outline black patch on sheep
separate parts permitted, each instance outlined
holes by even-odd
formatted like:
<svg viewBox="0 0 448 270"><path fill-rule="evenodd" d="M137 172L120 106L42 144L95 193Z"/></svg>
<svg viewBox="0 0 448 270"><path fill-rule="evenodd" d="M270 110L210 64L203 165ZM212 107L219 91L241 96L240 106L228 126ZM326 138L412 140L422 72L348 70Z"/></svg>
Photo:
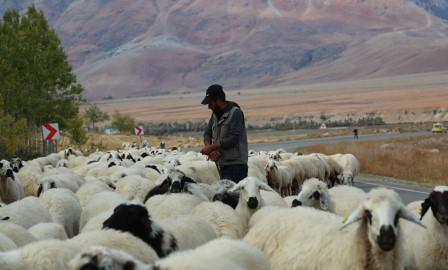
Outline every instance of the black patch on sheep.
<svg viewBox="0 0 448 270"><path fill-rule="evenodd" d="M160 174L161 173L159 169L158 169L156 165L147 165L144 167L152 169L156 171Z"/></svg>
<svg viewBox="0 0 448 270"><path fill-rule="evenodd" d="M172 181L170 177L169 177L163 181L160 185L156 186L148 192L146 196L145 197L144 202L145 202L150 198L153 196L158 195L164 194L168 192L171 185Z"/></svg>
<svg viewBox="0 0 448 270"><path fill-rule="evenodd" d="M247 204L250 209L256 209L258 207L258 203L259 203L257 198L255 197L249 197Z"/></svg>
<svg viewBox="0 0 448 270"><path fill-rule="evenodd" d="M292 207L302 206L302 202L296 199L295 198L292 202L292 206L290 207L294 208Z"/></svg>
<svg viewBox="0 0 448 270"><path fill-rule="evenodd" d="M187 189L186 183L192 183L196 184L196 182L192 179L186 176L183 176L181 180L182 181L178 181L172 182L172 183L170 187L170 192L173 193L180 193L187 190L186 187Z"/></svg>
<svg viewBox="0 0 448 270"><path fill-rule="evenodd" d="M380 248L384 251L390 251L394 248L396 241L396 236L393 228L392 225L382 225L380 229L380 233L377 238L377 242Z"/></svg>
<svg viewBox="0 0 448 270"><path fill-rule="evenodd" d="M3 166L3 163L0 162L0 168L4 167Z"/></svg>
<svg viewBox="0 0 448 270"><path fill-rule="evenodd" d="M14 174L12 169L7 169L6 172L6 177L8 177L12 179L13 180L15 180Z"/></svg>
<svg viewBox="0 0 448 270"><path fill-rule="evenodd" d="M239 200L239 193L226 191L224 192L215 194L212 200L215 201L220 201L225 204L228 205L234 209L237 207Z"/></svg>
<svg viewBox="0 0 448 270"><path fill-rule="evenodd" d="M116 164L115 162L111 162L110 164L109 162L108 168L110 168L117 165Z"/></svg>
<svg viewBox="0 0 448 270"><path fill-rule="evenodd" d="M121 231L128 232L137 237L152 247L158 255L161 258L169 254L172 250L166 251L162 249L162 245L165 234L165 232L161 230L154 231L152 225L153 223L146 208L140 205L131 205L121 204L114 209L114 213L103 223L103 229L109 228Z"/></svg>
<svg viewBox="0 0 448 270"><path fill-rule="evenodd" d="M9 218L11 217L7 216L0 219L2 221L4 221L11 219Z"/></svg>
<svg viewBox="0 0 448 270"><path fill-rule="evenodd" d="M145 152L141 154L141 157L144 158L148 156L151 156L147 153Z"/></svg>
<svg viewBox="0 0 448 270"><path fill-rule="evenodd" d="M50 189L56 188L56 186L54 182L51 182L50 185Z"/></svg>
<svg viewBox="0 0 448 270"><path fill-rule="evenodd" d="M95 256L91 257L89 262L83 265L80 269L81 270L100 270L100 268L98 266L98 256Z"/></svg>
<svg viewBox="0 0 448 270"><path fill-rule="evenodd" d="M321 195L318 191L315 191L312 195L312 196L315 200L319 200Z"/></svg>
<svg viewBox="0 0 448 270"><path fill-rule="evenodd" d="M430 193L429 197L425 199L421 206L421 217L420 219L422 220L427 211L431 208L433 214L439 223L444 225L448 225L448 191L441 192L439 191L434 191Z"/></svg>
<svg viewBox="0 0 448 270"><path fill-rule="evenodd" d="M125 262L122 268L122 270L134 270L136 267L135 263L131 261L126 261L128 262Z"/></svg>
<svg viewBox="0 0 448 270"><path fill-rule="evenodd" d="M133 155L129 154L126 156L126 159L133 161L135 164L136 160L131 156Z"/></svg>
<svg viewBox="0 0 448 270"><path fill-rule="evenodd" d="M38 189L37 192L37 197L41 197L40 196L43 190L43 186L44 185L40 184Z"/></svg>

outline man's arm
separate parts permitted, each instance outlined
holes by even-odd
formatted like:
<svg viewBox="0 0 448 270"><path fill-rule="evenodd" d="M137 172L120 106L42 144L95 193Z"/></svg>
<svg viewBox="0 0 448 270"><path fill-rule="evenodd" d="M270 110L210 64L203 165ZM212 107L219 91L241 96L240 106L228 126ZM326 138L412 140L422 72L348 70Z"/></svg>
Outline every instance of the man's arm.
<svg viewBox="0 0 448 270"><path fill-rule="evenodd" d="M243 131L244 133L244 124L245 126L244 116L243 112L240 110L235 110L233 114L232 118L229 124L229 130L228 134L225 138L221 138L220 143L219 143L221 148L223 149L227 149L232 147L236 144L238 143L239 136Z"/></svg>
<svg viewBox="0 0 448 270"><path fill-rule="evenodd" d="M212 143L212 133L213 119L213 115L212 115L208 123L203 135L204 139L204 145L208 145Z"/></svg>

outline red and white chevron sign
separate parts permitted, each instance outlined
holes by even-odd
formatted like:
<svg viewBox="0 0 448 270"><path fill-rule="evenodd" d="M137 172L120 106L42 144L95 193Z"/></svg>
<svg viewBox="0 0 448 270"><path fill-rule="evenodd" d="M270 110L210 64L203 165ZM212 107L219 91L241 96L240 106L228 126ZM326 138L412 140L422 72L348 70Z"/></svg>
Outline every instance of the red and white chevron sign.
<svg viewBox="0 0 448 270"><path fill-rule="evenodd" d="M48 141L52 140L56 140L60 138L58 123L47 123L42 126L43 132L43 136L44 140Z"/></svg>
<svg viewBox="0 0 448 270"><path fill-rule="evenodd" d="M143 126L138 126L133 130L135 130L135 134L138 136L144 135L144 130Z"/></svg>

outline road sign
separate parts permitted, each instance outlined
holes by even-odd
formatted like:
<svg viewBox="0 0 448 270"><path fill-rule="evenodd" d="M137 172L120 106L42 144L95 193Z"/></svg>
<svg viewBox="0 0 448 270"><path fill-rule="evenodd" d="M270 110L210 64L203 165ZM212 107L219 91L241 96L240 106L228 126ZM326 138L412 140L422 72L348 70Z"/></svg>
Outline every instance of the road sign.
<svg viewBox="0 0 448 270"><path fill-rule="evenodd" d="M47 123L42 126L44 140L48 141L52 140L56 140L60 138L60 135L58 123Z"/></svg>
<svg viewBox="0 0 448 270"><path fill-rule="evenodd" d="M144 135L144 130L143 126L138 126L133 130L135 130L135 134L138 136Z"/></svg>
<svg viewBox="0 0 448 270"><path fill-rule="evenodd" d="M320 127L320 129L326 129L327 128L325 123L322 123Z"/></svg>

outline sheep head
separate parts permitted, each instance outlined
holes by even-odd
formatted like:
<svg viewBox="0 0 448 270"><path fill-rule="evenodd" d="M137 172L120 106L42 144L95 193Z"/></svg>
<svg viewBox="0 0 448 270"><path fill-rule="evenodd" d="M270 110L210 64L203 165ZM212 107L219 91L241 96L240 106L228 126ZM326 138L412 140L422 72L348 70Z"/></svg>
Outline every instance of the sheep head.
<svg viewBox="0 0 448 270"><path fill-rule="evenodd" d="M90 270L98 270L102 269L115 270L135 270L142 269L136 266L140 264L135 258L128 254L118 250L115 250L100 246L92 246L85 249L79 254L69 262L70 269L81 270L87 269Z"/></svg>
<svg viewBox="0 0 448 270"><path fill-rule="evenodd" d="M315 178L312 178L305 181L303 185L301 190L296 199L294 199L292 203L292 207L301 206L305 206L312 207L326 211L329 210L330 200L327 185L323 182Z"/></svg>
<svg viewBox="0 0 448 270"><path fill-rule="evenodd" d="M233 192L239 191L240 195L239 200L242 203L246 203L249 208L253 210L260 208L262 200L260 190L275 191L265 183L255 177L247 177L239 182L239 183L229 190Z"/></svg>
<svg viewBox="0 0 448 270"><path fill-rule="evenodd" d="M431 208L434 216L439 223L443 225L448 225L448 186L438 186L434 188L434 189L422 204L420 221L422 220L427 211Z"/></svg>
<svg viewBox="0 0 448 270"><path fill-rule="evenodd" d="M367 231L367 236L369 241L373 247L377 247L386 252L394 249L399 233L399 219L402 218L424 227L424 226L412 212L406 209L397 193L394 191L382 188L378 188L368 192L368 197L348 218L342 227L342 229L353 223L361 221L368 226Z"/></svg>

